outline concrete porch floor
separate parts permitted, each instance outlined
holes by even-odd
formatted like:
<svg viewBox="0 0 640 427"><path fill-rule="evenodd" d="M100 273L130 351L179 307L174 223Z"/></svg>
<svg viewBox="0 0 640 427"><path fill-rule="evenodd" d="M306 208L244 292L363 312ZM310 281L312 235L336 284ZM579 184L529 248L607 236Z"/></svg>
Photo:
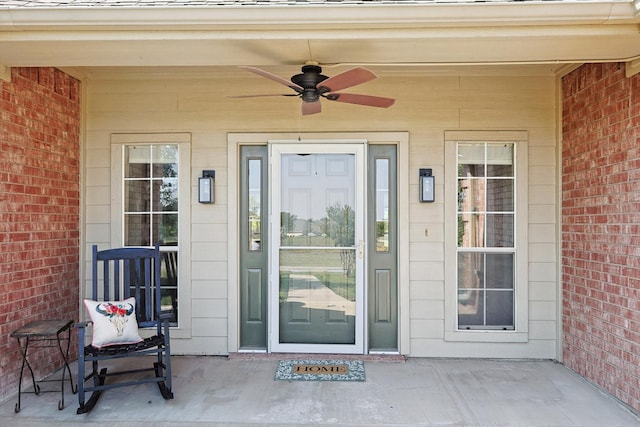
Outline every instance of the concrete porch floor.
<svg viewBox="0 0 640 427"><path fill-rule="evenodd" d="M77 396L70 393L67 381L64 410L57 409L60 393L23 394L21 413L14 413L17 396L4 401L0 406L0 426L67 426L81 424L96 426L250 426L267 425L290 426L449 426L640 426L640 419L623 405L562 365L551 361L525 361L410 358L403 362L393 357L390 362L365 359L366 382L324 382L274 381L278 358L273 355L265 358L173 356L173 400L164 401L156 385L148 384L105 391L91 414L76 415ZM71 367L76 381L75 362ZM46 383L47 389L56 383Z"/></svg>

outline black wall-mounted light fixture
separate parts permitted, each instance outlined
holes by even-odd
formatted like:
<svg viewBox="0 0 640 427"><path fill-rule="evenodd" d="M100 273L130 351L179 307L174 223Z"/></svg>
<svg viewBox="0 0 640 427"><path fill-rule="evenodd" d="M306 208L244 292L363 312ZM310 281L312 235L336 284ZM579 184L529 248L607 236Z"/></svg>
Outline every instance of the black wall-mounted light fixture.
<svg viewBox="0 0 640 427"><path fill-rule="evenodd" d="M435 198L434 190L435 184L435 178L432 174L432 169L420 168L419 171L419 192L420 190L419 198L420 202L434 202Z"/></svg>
<svg viewBox="0 0 640 427"><path fill-rule="evenodd" d="M202 176L198 180L198 202L205 204L210 204L215 202L215 189L214 185L215 181L215 170L202 170Z"/></svg>

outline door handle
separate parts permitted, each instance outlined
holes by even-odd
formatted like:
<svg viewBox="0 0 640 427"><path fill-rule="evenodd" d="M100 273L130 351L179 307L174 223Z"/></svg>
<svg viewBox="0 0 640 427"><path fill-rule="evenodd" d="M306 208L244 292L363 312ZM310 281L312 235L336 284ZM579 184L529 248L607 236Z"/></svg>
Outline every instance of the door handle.
<svg viewBox="0 0 640 427"><path fill-rule="evenodd" d="M363 259L364 245L363 240L359 240L358 251L358 253L359 259Z"/></svg>

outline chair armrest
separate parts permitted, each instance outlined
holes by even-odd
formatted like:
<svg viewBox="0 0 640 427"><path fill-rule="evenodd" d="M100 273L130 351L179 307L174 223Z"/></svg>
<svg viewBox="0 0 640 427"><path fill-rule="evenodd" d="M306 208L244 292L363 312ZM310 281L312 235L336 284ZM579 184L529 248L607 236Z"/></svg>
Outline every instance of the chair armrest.
<svg viewBox="0 0 640 427"><path fill-rule="evenodd" d="M92 321L87 321L83 322L78 322L73 324L73 328L85 328L89 325L93 323Z"/></svg>
<svg viewBox="0 0 640 427"><path fill-rule="evenodd" d="M169 320L174 316L173 312L161 312L159 316L159 319L162 325L162 328L165 339L165 344L168 349L170 338L170 327Z"/></svg>
<svg viewBox="0 0 640 427"><path fill-rule="evenodd" d="M84 357L85 335L85 331L90 324L92 325L94 323L91 321L85 321L83 322L78 322L73 324L73 328L78 330L78 335L79 357L84 361Z"/></svg>
<svg viewBox="0 0 640 427"><path fill-rule="evenodd" d="M167 320L171 319L172 315L173 317L173 312L169 312L169 311L167 312L161 312L159 316L159 319L164 321Z"/></svg>
<svg viewBox="0 0 640 427"><path fill-rule="evenodd" d="M174 314L171 312L162 312L157 316L157 320L150 321L138 322L138 328L147 328L158 327L158 333L160 333L160 327L169 328L169 321Z"/></svg>

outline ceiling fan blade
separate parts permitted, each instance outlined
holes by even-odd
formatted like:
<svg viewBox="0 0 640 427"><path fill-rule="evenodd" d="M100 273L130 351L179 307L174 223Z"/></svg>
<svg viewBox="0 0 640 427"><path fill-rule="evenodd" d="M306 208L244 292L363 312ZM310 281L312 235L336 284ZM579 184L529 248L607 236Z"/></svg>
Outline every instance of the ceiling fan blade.
<svg viewBox="0 0 640 427"><path fill-rule="evenodd" d="M315 101L317 102L302 102L302 108L301 106L302 115L307 115L319 113L321 112L321 105L320 101Z"/></svg>
<svg viewBox="0 0 640 427"><path fill-rule="evenodd" d="M239 67L243 69L254 73L286 86L292 89L297 91L299 90L303 90L303 88L296 84L290 81L271 73L256 67L244 66Z"/></svg>
<svg viewBox="0 0 640 427"><path fill-rule="evenodd" d="M346 93L332 93L326 97L328 99L334 101L355 104L374 107L387 108L391 106L395 103L395 99L375 96L365 95Z"/></svg>
<svg viewBox="0 0 640 427"><path fill-rule="evenodd" d="M320 88L325 88L330 89L326 92L334 92L364 83L376 79L377 77L373 72L361 67L357 67L338 74L323 81L317 86Z"/></svg>

